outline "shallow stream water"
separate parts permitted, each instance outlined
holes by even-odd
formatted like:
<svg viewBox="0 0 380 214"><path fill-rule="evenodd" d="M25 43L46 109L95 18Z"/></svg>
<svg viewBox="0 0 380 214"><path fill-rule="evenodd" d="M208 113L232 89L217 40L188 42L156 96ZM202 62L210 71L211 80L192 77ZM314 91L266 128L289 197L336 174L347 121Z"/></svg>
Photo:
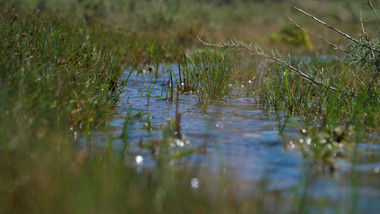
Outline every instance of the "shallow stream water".
<svg viewBox="0 0 380 214"><path fill-rule="evenodd" d="M333 207L326 213L335 213L334 207L338 204L350 211L351 206L344 204L350 201L357 201L356 209L365 213L380 213L380 151L379 136L372 135L362 143L357 143L357 156L355 165L351 164L351 159L338 159L339 168L334 174L318 172L308 165L299 149L284 146L283 138L279 135L278 122L274 113L268 115L253 99L243 97L226 101L221 101L208 107L207 111L202 111L197 105L197 97L195 93L179 95L178 109L182 114L182 132L191 143L176 145L184 150L197 147L197 151L178 160L185 166L191 168L200 168L209 173L217 173L221 171L230 179L238 183L242 183L241 188L247 190L246 183L257 182L264 178L270 182L269 189L287 194L305 185L307 179L307 198L325 199L328 207ZM174 118L176 113L176 103L167 101L165 89L169 76L166 68L162 65L159 70L166 70L156 78L154 74L141 74L133 73L128 81L124 97L118 105L116 117L109 122L111 135L115 136L112 141L113 148L117 150L124 150L124 141L117 137L121 135L127 113L133 115L142 111L151 115L152 132L148 132L143 126L147 121L147 115L131 121L129 125L129 149L128 154L130 162L136 165L137 171L155 167L156 163L149 149L145 149L138 145L142 142L148 142L162 138L161 124L166 124L167 118ZM91 142L101 146L105 141L104 133L92 133ZM285 129L286 135L296 138L300 135L297 130L289 127ZM153 87L150 97L142 96L142 91L145 95L148 87ZM174 72L178 72L177 66L170 66ZM196 187L202 188L202 184L197 181ZM351 176L354 170L356 176Z"/></svg>

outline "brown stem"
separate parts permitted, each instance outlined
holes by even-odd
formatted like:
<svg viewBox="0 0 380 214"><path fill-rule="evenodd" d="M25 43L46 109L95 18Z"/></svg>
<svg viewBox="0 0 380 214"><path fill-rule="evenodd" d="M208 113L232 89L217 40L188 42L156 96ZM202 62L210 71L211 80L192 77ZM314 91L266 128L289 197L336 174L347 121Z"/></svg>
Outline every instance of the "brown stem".
<svg viewBox="0 0 380 214"><path fill-rule="evenodd" d="M367 3L376 16L379 18L379 16L373 6L370 0L367 0Z"/></svg>
<svg viewBox="0 0 380 214"><path fill-rule="evenodd" d="M365 37L366 40L369 41L369 37L366 31L365 30L362 18L362 14L360 11L360 21L362 32Z"/></svg>
<svg viewBox="0 0 380 214"><path fill-rule="evenodd" d="M321 20L300 9L296 7L295 8L295 9L307 16L318 22L323 25L329 28L342 35L348 39L362 46L378 53L380 53L380 50L375 49L370 46L361 43L356 39L345 33L338 29L333 27Z"/></svg>
<svg viewBox="0 0 380 214"><path fill-rule="evenodd" d="M369 62L368 60L364 59L353 53L348 51L349 50L344 49L341 47L335 44L324 38L319 36L320 35L314 34L314 33L307 30L298 24L291 18L287 15L286 15L289 20L298 27L305 32L325 42L329 44L335 48L341 50L341 51L350 55L358 59L363 60L367 62Z"/></svg>
<svg viewBox="0 0 380 214"><path fill-rule="evenodd" d="M369 41L370 41L369 37L366 31L365 30L362 18L362 14L360 11L360 18L361 26L363 34L364 35L366 40ZM371 51L371 54L374 59L375 57L375 55L373 51Z"/></svg>

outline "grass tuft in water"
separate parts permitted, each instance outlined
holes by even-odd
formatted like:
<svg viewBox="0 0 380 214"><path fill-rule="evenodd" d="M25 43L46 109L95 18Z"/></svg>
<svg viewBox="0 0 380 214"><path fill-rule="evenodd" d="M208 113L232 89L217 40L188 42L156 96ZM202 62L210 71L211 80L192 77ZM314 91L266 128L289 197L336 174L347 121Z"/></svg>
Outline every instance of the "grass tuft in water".
<svg viewBox="0 0 380 214"><path fill-rule="evenodd" d="M231 77L233 72L236 67L232 56L228 54L215 52L210 50L196 50L186 54L186 55L191 63L190 66L185 66L185 73L190 73L193 82L196 89L198 100L198 104L202 107L206 107L210 104L214 102L229 96L232 91Z"/></svg>

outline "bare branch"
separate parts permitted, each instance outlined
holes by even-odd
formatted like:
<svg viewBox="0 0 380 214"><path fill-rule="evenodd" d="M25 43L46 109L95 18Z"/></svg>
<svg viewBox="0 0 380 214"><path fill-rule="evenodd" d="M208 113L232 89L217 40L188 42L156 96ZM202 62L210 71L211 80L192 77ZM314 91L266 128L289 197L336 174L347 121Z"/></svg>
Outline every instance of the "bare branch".
<svg viewBox="0 0 380 214"><path fill-rule="evenodd" d="M309 31L302 27L298 24L291 18L286 14L287 18L294 24L302 30L307 33L329 44L335 48L341 50L341 51L350 55L355 58L369 62L368 60L364 59L353 53L337 45L322 37L314 33Z"/></svg>
<svg viewBox="0 0 380 214"><path fill-rule="evenodd" d="M380 50L375 49L372 47L367 45L360 42L356 39L345 33L338 29L333 27L321 20L315 17L300 9L296 7L295 8L295 9L307 16L318 22L323 25L329 28L345 37L350 40L362 46L378 53L380 53Z"/></svg>
<svg viewBox="0 0 380 214"><path fill-rule="evenodd" d="M379 16L373 6L370 0L367 0L367 3L371 9L377 17L378 19L379 17Z"/></svg>
<svg viewBox="0 0 380 214"><path fill-rule="evenodd" d="M365 30L362 18L362 14L360 11L360 19L361 27L363 34L364 35L366 40L369 41L369 37L366 31Z"/></svg>
<svg viewBox="0 0 380 214"><path fill-rule="evenodd" d="M362 14L360 11L360 19L362 31L364 36L367 41L370 41L370 39L366 31L365 30L362 18ZM374 51L371 51L371 54L374 59L375 57Z"/></svg>

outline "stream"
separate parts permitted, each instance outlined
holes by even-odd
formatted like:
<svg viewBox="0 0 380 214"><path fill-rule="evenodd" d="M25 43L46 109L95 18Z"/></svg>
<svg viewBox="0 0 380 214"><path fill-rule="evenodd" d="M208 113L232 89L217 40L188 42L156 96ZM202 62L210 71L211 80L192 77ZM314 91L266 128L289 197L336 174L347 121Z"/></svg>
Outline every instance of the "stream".
<svg viewBox="0 0 380 214"><path fill-rule="evenodd" d="M235 182L242 183L240 187L243 192L249 190L250 182L258 182L264 178L270 182L269 189L273 191L278 191L284 194L291 194L296 189L307 185L307 198L326 199L327 207L334 207L338 204L349 212L351 207L343 205L348 202L355 200L357 204L357 209L366 213L380 213L380 137L376 134L367 137L364 142L357 143L356 161L353 165L351 158L344 158L336 159L339 167L334 173L321 173L309 166L302 153L297 147L284 147L284 140L279 134L278 120L275 113L267 114L253 98L242 97L237 99L221 101L208 107L206 112L201 110L197 105L197 93L179 94L178 109L182 114L181 124L183 133L191 144L177 143L176 147L183 150L197 148L195 152L176 160L186 167L204 169L199 171L216 174L220 172ZM169 77L165 67L161 65L160 70L166 70L156 79L155 74L143 74L133 73L127 83L127 87L117 108L116 116L108 123L110 135L115 137L111 141L113 149L121 152L124 148L124 141L118 137L122 132L127 114L134 115L142 111L146 113L141 117L130 121L128 139L129 139L128 162L136 165L136 170L154 169L157 161L152 157L151 150L140 146L141 142L148 142L162 138L161 124L166 124L167 118L175 118L177 106L175 102L168 102L166 98L165 86ZM104 147L107 136L100 132L90 132L91 143ZM289 126L283 132L295 139L300 135L296 127ZM151 125L152 129L149 133L143 125L147 122L148 112L151 117ZM152 87L150 97L142 96ZM171 69L178 74L178 68L172 64ZM196 181L196 188L201 188L203 184ZM89 140L83 139L81 144L86 144ZM331 208L327 213L336 212ZM354 170L356 176L351 176Z"/></svg>

